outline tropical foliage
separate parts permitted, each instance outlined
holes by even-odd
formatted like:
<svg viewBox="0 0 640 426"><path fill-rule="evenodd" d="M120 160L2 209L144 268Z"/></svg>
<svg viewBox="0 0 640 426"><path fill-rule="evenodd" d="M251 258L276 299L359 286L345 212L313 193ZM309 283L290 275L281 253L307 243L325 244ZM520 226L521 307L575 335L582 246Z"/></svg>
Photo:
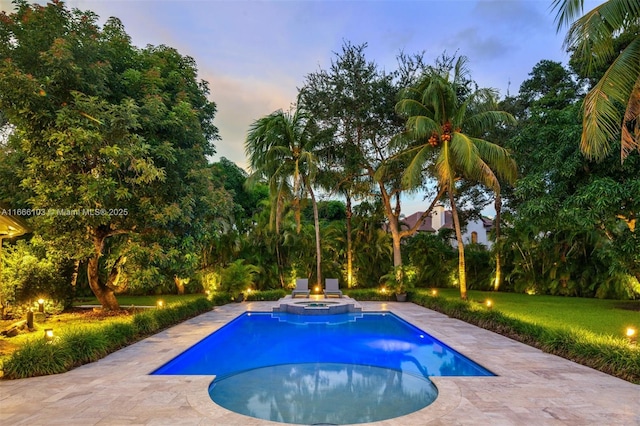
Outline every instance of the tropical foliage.
<svg viewBox="0 0 640 426"><path fill-rule="evenodd" d="M301 276L322 283L322 276L333 276L353 290L375 295L382 276L401 278L398 271L411 270L418 288L457 287L463 299L467 289L493 289L572 296L636 298L640 295L640 241L636 229L640 188L640 156L630 154L637 146L637 10L632 2L610 1L575 22L569 32L570 70L550 60L537 63L517 94L498 102L496 93L473 82L463 57L442 56L432 65L426 65L421 55L399 54L397 68L385 70L367 57L367 45L345 42L328 67L306 75L293 108L257 118L249 129L245 146L252 174L225 158L210 163L218 133L213 121L216 111L206 82L198 81L196 61L167 46L135 47L116 17L102 22L90 11L70 10L60 1L41 6L17 0L14 12L0 14L0 182L0 203L44 213L24 217L35 232L19 241L3 241L1 301L28 304L41 295L64 304L73 296L94 294L105 308L118 309L117 294L189 293L224 289L236 294L250 283L255 290L281 294ZM406 196L425 192L423 219L438 202L448 205L453 213L454 229L430 235L404 225ZM465 249L461 236L467 221L478 216L493 196L498 216L504 203L504 221L496 217L493 251L474 245ZM569 24L580 2L556 1L559 23ZM605 155L620 136L625 163ZM214 294L217 301L231 301L230 294ZM140 327L153 325L149 318L140 317ZM590 157L580 153L580 142Z"/></svg>
<svg viewBox="0 0 640 426"><path fill-rule="evenodd" d="M584 114L581 149L590 158L601 160L610 152L612 143L616 138L620 139L620 156L623 161L634 150L640 151L640 34L638 30L640 23L640 5L637 1L619 0L608 0L578 18L583 11L583 0L553 0L553 7L556 11L556 20L559 30L563 27L570 25L564 44L585 62L587 70L607 64L606 71L584 99ZM617 51L615 40L627 30L632 35L626 46Z"/></svg>

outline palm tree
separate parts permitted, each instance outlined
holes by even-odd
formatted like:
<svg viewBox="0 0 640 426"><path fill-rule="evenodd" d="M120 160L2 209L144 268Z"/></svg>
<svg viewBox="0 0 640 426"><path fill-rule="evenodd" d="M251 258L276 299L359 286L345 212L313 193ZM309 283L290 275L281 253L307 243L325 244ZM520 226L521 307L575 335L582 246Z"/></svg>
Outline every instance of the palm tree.
<svg viewBox="0 0 640 426"><path fill-rule="evenodd" d="M277 231L284 202L288 195L292 200L296 215L297 233L301 231L300 214L300 203L306 190L311 198L313 207L316 242L317 280L321 284L321 247L318 210L312 183L317 172L318 165L315 151L323 136L314 122L301 108L291 112L276 111L256 121L252 124L245 143L245 149L254 174L265 176L268 180L272 199L272 216L275 208L275 219Z"/></svg>
<svg viewBox="0 0 640 426"><path fill-rule="evenodd" d="M437 179L439 191L445 192L450 202L458 246L459 260L458 268L461 298L466 300L466 272L461 228L455 201L456 183L459 179L467 179L482 183L499 195L500 189L498 176L511 181L516 175L516 167L507 150L479 137L495 126L516 121L510 114L498 110L493 91L486 89L470 91L465 57L460 57L452 66L431 70L416 87L407 89L396 106L397 113L407 116L406 134L413 143L403 152L410 159L403 176L404 184L412 186L422 181L424 171L430 172Z"/></svg>
<svg viewBox="0 0 640 426"><path fill-rule="evenodd" d="M603 76L585 97L584 108L583 131L581 141L581 149L587 157L599 160L609 154L611 141L621 134L621 158L622 162L634 149L640 150L640 35L637 31L632 41L620 52L616 52L613 47L613 39L627 29L640 24L640 3L636 1L622 0L608 0L585 14L570 25L565 41L565 45L579 54L592 66L607 64L613 60ZM554 0L552 6L556 11L556 20L558 32L563 26L568 25L583 12L583 0Z"/></svg>

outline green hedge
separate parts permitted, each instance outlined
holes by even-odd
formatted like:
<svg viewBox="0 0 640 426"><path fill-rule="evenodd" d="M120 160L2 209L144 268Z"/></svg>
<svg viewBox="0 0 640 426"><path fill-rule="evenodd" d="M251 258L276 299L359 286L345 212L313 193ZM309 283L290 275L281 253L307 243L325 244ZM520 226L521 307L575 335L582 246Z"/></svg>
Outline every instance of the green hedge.
<svg viewBox="0 0 640 426"><path fill-rule="evenodd" d="M190 318L211 310L215 302L208 301L205 297L193 301L176 304L163 309L151 309L137 313L130 322L112 322L101 326L85 327L79 327L68 330L51 342L47 342L42 338L33 339L27 342L12 354L2 365L3 372L6 379L14 379L61 373L83 364L95 361L108 354L168 327Z"/></svg>
<svg viewBox="0 0 640 426"><path fill-rule="evenodd" d="M486 309L483 305L459 300L452 300L439 297L434 297L424 293L412 292L409 296L409 300L419 305L509 337L548 352L626 380L633 383L640 384L640 346L631 346L625 339L599 335L583 330L553 330L506 316L498 311Z"/></svg>
<svg viewBox="0 0 640 426"><path fill-rule="evenodd" d="M378 301L395 301L395 294L382 294L379 290L375 289L343 289L343 294L357 300Z"/></svg>
<svg viewBox="0 0 640 426"><path fill-rule="evenodd" d="M282 289L275 290L255 291L247 295L246 298L247 301L276 301L280 299L285 297L288 293Z"/></svg>

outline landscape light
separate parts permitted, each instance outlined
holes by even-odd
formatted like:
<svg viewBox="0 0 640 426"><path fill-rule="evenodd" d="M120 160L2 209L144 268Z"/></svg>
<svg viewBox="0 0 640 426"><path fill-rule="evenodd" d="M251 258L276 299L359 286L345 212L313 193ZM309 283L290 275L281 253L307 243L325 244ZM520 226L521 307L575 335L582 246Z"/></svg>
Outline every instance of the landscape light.
<svg viewBox="0 0 640 426"><path fill-rule="evenodd" d="M385 294L387 290L386 291L386 287L382 287L381 289L381 293L384 294Z"/></svg>
<svg viewBox="0 0 640 426"><path fill-rule="evenodd" d="M314 290L317 294L318 293L320 292L320 288L319 286L315 286Z"/></svg>
<svg viewBox="0 0 640 426"><path fill-rule="evenodd" d="M431 295L434 297L437 296L437 291L436 289L432 289L431 291Z"/></svg>
<svg viewBox="0 0 640 426"><path fill-rule="evenodd" d="M156 304L157 309L162 309L164 308L164 304L163 300L158 300Z"/></svg>
<svg viewBox="0 0 640 426"><path fill-rule="evenodd" d="M487 299L486 302L486 307L490 310L492 309L493 303L490 299Z"/></svg>
<svg viewBox="0 0 640 426"><path fill-rule="evenodd" d="M44 304L45 300L41 298L42 299L38 299L37 304L38 302L38 310L40 313L44 313Z"/></svg>
<svg viewBox="0 0 640 426"><path fill-rule="evenodd" d="M626 330L626 334L627 338L628 339L630 344L635 344L637 341L637 333L636 329L632 327L628 327Z"/></svg>
<svg viewBox="0 0 640 426"><path fill-rule="evenodd" d="M44 336L46 341L53 341L54 337L53 329L49 328L44 330Z"/></svg>

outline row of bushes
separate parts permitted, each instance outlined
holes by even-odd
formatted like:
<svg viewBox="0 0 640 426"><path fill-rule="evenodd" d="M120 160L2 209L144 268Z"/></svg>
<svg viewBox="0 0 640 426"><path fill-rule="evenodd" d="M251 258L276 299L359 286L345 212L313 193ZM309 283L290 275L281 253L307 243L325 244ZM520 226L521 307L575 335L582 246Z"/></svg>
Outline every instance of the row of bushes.
<svg viewBox="0 0 640 426"><path fill-rule="evenodd" d="M509 337L534 347L631 382L640 385L640 347L631 345L624 339L598 335L584 330L552 330L539 325L533 324L507 316L495 310L487 310L481 305L459 300L453 300L440 297L434 297L424 292L410 292L409 300L419 305Z"/></svg>
<svg viewBox="0 0 640 426"><path fill-rule="evenodd" d="M30 339L11 355L2 365L4 379L14 379L61 373L81 365L101 359L108 354L168 327L211 310L215 303L204 298L200 298L193 301L171 305L164 309L149 309L136 314L128 322L111 322L103 325L83 326L69 329L51 343L42 338Z"/></svg>

